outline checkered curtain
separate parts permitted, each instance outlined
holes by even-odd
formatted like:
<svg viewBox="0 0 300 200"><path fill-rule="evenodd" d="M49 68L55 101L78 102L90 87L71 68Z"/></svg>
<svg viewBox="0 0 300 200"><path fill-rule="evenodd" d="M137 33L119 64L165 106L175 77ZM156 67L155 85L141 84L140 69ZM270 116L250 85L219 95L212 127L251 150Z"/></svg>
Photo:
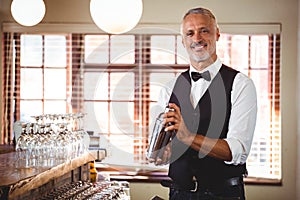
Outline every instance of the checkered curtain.
<svg viewBox="0 0 300 200"><path fill-rule="evenodd" d="M12 144L14 135L13 132L13 122L19 118L19 110L18 112L19 107L16 95L18 95L20 76L20 34L16 33L3 33L2 38L2 56L3 60L2 79L2 124L0 138L0 144Z"/></svg>
<svg viewBox="0 0 300 200"><path fill-rule="evenodd" d="M72 34L71 37L71 44L67 44L68 48L71 48L71 51L68 51L69 55L70 53L72 58L71 80L71 84L67 83L67 85L71 85L71 93L72 95L71 100L73 112L83 112L83 88L82 63L84 59L84 43L83 38L84 38L83 34Z"/></svg>

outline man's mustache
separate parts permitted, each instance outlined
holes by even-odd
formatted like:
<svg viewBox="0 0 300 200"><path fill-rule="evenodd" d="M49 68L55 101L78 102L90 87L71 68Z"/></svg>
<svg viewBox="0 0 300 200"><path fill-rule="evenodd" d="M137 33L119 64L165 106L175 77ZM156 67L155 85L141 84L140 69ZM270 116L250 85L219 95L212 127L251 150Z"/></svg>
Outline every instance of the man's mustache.
<svg viewBox="0 0 300 200"><path fill-rule="evenodd" d="M189 46L192 48L198 47L201 46L206 46L207 44L207 43L203 41L198 41L200 42L194 42Z"/></svg>

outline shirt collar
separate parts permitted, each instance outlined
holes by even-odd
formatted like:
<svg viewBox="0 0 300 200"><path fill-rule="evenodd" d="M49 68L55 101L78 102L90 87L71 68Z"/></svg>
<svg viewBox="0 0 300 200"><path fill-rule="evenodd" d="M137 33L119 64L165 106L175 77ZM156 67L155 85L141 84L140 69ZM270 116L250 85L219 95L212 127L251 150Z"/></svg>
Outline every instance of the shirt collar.
<svg viewBox="0 0 300 200"><path fill-rule="evenodd" d="M191 64L189 70L190 75L191 77L191 72L199 72L201 73L205 71L209 71L211 76L211 81L214 78L219 71L222 65L222 63L220 59L219 58L218 56L215 62L204 69L200 71L197 71Z"/></svg>

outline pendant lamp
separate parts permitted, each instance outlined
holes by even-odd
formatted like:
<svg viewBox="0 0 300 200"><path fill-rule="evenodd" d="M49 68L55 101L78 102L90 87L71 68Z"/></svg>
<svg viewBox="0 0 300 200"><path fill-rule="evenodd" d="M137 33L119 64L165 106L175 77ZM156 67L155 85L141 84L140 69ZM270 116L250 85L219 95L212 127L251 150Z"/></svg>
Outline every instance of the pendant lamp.
<svg viewBox="0 0 300 200"><path fill-rule="evenodd" d="M46 9L45 4L43 0L13 0L11 6L11 13L15 21L24 26L33 26L41 22L44 17Z"/></svg>
<svg viewBox="0 0 300 200"><path fill-rule="evenodd" d="M121 34L129 31L135 27L139 21L141 17L143 9L143 5L142 0L90 0L90 13L92 18L94 22L99 28L108 33L113 34Z"/></svg>

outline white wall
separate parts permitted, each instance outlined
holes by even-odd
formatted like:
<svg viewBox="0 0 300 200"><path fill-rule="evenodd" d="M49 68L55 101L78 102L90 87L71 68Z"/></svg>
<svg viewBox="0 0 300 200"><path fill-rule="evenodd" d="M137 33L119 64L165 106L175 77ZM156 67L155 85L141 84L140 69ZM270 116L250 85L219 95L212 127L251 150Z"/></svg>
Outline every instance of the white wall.
<svg viewBox="0 0 300 200"><path fill-rule="evenodd" d="M298 135L297 130L298 126L297 109L300 113L298 106L297 96L299 88L297 84L300 77L298 70L300 67L297 62L298 50L297 41L300 41L299 31L298 4L298 0L228 0L226 1L213 0L144 0L144 12L140 24L155 23L178 24L185 11L192 7L199 6L209 7L215 14L220 23L282 23L281 68L281 84L282 138L282 143L283 182L282 186L268 186L246 185L247 198L251 200L270 199L274 200L289 199L296 199L296 176L300 180L298 171L296 165L299 160L297 153L297 144L300 145L297 141ZM47 9L45 18L41 23L84 23L93 24L89 13L89 0L45 0ZM153 193L162 194L166 198L167 192L156 184L142 184L132 184L132 188L133 200L149 199ZM0 0L0 23L13 21L10 14L10 7L11 0ZM300 195L298 191L298 197L300 200Z"/></svg>

